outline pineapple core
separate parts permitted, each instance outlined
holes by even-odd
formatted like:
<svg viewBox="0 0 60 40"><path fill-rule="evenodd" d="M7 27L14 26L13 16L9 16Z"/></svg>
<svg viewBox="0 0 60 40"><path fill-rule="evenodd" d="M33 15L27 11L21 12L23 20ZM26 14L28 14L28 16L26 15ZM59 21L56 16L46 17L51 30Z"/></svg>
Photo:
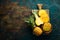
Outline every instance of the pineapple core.
<svg viewBox="0 0 60 40"><path fill-rule="evenodd" d="M33 15L34 13L35 18L35 22L38 27L40 25L43 24L43 22L40 18L39 16L38 18L37 11L38 10L32 10Z"/></svg>

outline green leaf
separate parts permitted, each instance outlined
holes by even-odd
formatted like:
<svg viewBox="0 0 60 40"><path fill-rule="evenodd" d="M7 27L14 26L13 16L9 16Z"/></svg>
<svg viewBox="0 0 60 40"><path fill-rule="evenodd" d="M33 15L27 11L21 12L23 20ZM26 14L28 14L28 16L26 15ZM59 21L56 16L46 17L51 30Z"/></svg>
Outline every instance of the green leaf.
<svg viewBox="0 0 60 40"><path fill-rule="evenodd" d="M24 22L26 22L32 26L33 27L35 25L34 20L34 15L32 15L28 18L23 19L26 21Z"/></svg>

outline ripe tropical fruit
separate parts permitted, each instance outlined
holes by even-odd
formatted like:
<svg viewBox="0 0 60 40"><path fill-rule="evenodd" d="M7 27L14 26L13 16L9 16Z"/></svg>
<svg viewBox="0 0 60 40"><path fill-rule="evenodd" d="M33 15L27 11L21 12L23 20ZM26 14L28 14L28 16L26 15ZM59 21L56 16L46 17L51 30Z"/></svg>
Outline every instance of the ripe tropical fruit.
<svg viewBox="0 0 60 40"><path fill-rule="evenodd" d="M38 27L39 26L42 24L43 24L43 22L40 18L39 16L38 18L37 11L38 10L32 10L33 15L34 13L35 19L35 23Z"/></svg>
<svg viewBox="0 0 60 40"><path fill-rule="evenodd" d="M49 22L49 16L47 10L40 9L42 10L39 10L38 14L44 23L45 22Z"/></svg>
<svg viewBox="0 0 60 40"><path fill-rule="evenodd" d="M33 29L33 33L37 36L40 36L43 32L41 28L40 27L36 27Z"/></svg>
<svg viewBox="0 0 60 40"><path fill-rule="evenodd" d="M48 14L47 10L42 9L38 11L38 15L44 17L48 16Z"/></svg>
<svg viewBox="0 0 60 40"><path fill-rule="evenodd" d="M45 23L50 21L50 18L48 16L42 17L41 15L40 19Z"/></svg>
<svg viewBox="0 0 60 40"><path fill-rule="evenodd" d="M36 25L38 26L44 23L43 22L40 18L39 19L38 17L35 21Z"/></svg>
<svg viewBox="0 0 60 40"><path fill-rule="evenodd" d="M43 31L48 32L50 32L52 28L51 24L47 22L48 23L44 23L43 27Z"/></svg>

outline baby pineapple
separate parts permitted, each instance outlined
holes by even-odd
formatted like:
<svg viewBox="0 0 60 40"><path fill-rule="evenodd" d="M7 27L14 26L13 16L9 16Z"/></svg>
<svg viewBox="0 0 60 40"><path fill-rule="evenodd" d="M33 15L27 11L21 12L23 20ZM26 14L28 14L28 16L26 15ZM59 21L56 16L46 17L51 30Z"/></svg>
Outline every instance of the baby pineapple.
<svg viewBox="0 0 60 40"><path fill-rule="evenodd" d="M43 32L41 28L40 27L36 27L33 29L33 33L37 36L40 36Z"/></svg>
<svg viewBox="0 0 60 40"><path fill-rule="evenodd" d="M47 32L51 31L52 27L50 23L44 23L43 27L43 31Z"/></svg>

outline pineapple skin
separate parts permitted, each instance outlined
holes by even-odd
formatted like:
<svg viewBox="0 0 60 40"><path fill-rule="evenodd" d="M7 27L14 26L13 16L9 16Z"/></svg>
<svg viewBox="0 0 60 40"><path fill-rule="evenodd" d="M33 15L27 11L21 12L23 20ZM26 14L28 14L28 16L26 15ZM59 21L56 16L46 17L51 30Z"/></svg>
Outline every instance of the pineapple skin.
<svg viewBox="0 0 60 40"><path fill-rule="evenodd" d="M52 25L48 22L49 23L44 23L43 27L43 31L47 32L51 31L52 27Z"/></svg>
<svg viewBox="0 0 60 40"><path fill-rule="evenodd" d="M33 33L37 36L40 36L43 32L41 28L40 27L36 27L33 29Z"/></svg>

